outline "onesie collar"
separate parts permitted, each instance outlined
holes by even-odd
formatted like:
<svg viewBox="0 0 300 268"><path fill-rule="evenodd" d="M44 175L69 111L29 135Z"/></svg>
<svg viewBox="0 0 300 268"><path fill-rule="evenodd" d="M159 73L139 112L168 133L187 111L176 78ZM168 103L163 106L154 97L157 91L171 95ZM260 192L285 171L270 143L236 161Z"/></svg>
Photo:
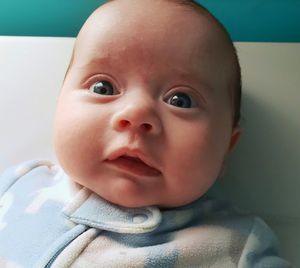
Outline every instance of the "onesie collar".
<svg viewBox="0 0 300 268"><path fill-rule="evenodd" d="M224 204L220 206L219 202L207 196L202 197L190 204L172 209L164 210L160 210L158 207L150 206L138 208L128 208L116 205L109 202L99 196L87 188L83 187L75 193L69 200L62 211L63 215L71 221L77 224L82 224L94 228L119 233L137 234L153 232L162 232L176 230L202 220L213 211L224 211ZM70 181L67 175L64 176Z"/></svg>
<svg viewBox="0 0 300 268"><path fill-rule="evenodd" d="M82 188L76 195L71 202L69 202L63 211L64 216L65 216L75 223L87 225L99 229L121 233L145 233L150 232L157 228L161 222L162 218L161 212L158 208L149 206L150 207L138 208L127 208L115 205L103 199L93 192L86 188Z"/></svg>

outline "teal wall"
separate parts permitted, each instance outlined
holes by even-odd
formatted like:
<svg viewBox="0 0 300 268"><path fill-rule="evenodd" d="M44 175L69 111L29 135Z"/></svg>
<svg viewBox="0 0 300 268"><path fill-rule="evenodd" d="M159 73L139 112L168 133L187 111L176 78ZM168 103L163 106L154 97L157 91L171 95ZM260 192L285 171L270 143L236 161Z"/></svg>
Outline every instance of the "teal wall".
<svg viewBox="0 0 300 268"><path fill-rule="evenodd" d="M234 41L261 41L284 42L300 42L300 0L200 0L201 3L211 10L228 29ZM104 2L100 0L0 0L0 35L42 36L76 36L81 26L89 14L100 4Z"/></svg>

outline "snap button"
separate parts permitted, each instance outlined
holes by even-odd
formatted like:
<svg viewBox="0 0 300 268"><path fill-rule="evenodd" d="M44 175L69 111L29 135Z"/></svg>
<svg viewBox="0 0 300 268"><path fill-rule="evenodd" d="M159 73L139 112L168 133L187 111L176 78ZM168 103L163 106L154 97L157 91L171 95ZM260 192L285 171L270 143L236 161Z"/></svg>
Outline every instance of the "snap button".
<svg viewBox="0 0 300 268"><path fill-rule="evenodd" d="M144 214L136 214L135 216L134 214L132 221L133 219L133 223L138 224L145 222L148 218L148 216Z"/></svg>

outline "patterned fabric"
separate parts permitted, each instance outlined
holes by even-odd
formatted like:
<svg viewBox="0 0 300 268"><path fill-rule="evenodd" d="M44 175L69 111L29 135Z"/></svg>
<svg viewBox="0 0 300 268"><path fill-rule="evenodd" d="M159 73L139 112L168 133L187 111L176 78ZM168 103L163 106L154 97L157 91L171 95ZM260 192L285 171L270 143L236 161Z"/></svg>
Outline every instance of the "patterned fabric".
<svg viewBox="0 0 300 268"><path fill-rule="evenodd" d="M168 210L161 210L156 207L149 207L130 209L114 205L104 200L86 188L76 187L60 167L53 165L47 161L31 161L6 170L0 178L0 267L60 267L164 267L240 267L244 268L263 267L277 268L291 267L287 262L279 257L277 252L278 242L271 231L262 220L254 216L240 212L221 201L214 200L206 196L188 205Z"/></svg>

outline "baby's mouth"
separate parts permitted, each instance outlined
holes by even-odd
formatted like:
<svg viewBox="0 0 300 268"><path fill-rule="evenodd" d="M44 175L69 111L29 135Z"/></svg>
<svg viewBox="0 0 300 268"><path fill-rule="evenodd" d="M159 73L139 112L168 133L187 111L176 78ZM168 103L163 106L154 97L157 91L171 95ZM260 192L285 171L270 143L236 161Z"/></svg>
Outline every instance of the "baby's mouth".
<svg viewBox="0 0 300 268"><path fill-rule="evenodd" d="M118 168L134 175L152 177L160 175L161 173L160 171L148 165L138 157L134 157L126 155L123 155L115 159L109 160L107 159L105 162Z"/></svg>

